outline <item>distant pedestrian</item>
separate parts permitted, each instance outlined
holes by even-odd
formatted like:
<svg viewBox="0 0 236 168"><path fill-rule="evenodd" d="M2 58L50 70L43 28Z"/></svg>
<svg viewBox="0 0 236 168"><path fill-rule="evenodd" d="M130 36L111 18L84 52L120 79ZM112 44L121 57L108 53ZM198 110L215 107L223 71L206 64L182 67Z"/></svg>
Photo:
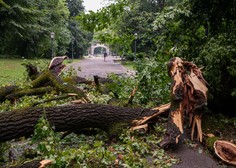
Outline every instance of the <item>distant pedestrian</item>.
<svg viewBox="0 0 236 168"><path fill-rule="evenodd" d="M104 63L106 60L107 54L108 53L104 52Z"/></svg>

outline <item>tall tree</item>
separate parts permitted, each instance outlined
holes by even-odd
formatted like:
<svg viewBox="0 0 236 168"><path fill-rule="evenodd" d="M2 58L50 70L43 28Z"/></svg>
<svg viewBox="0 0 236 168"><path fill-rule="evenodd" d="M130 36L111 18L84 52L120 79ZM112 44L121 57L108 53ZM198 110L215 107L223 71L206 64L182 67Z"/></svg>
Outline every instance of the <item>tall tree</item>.
<svg viewBox="0 0 236 168"><path fill-rule="evenodd" d="M68 23L68 27L71 33L71 37L70 46L68 50L69 51L68 55L72 58L72 51L75 58L82 57L86 52L87 47L88 49L89 43L92 39L92 33L87 32L87 31L82 29L81 24L81 23L75 18L83 14L85 9L83 5L83 0L67 0L68 6L68 8L70 12L70 17Z"/></svg>
<svg viewBox="0 0 236 168"><path fill-rule="evenodd" d="M28 48L28 50L32 50L33 49L29 46L24 45L32 39L31 37L34 35L34 30L38 28L37 21L37 16L39 15L38 11L34 9L35 4L31 1L16 1L12 0L14 1L8 2L7 6L1 6L1 10L0 14L1 18L1 47L2 51L6 51L10 52L14 54L18 52L20 54L24 54L24 53Z"/></svg>
<svg viewBox="0 0 236 168"><path fill-rule="evenodd" d="M20 55L27 57L32 57L44 55L44 57L48 55L49 57L50 47L51 49L50 40L50 32L54 31L56 35L55 42L55 50L60 54L65 52L70 39L70 33L68 30L66 22L69 16L69 12L65 2L65 0L54 1L52 0L49 1L45 0L40 1L38 0L14 0L6 3L8 4L1 7L0 15L1 17L1 53L7 54L7 53Z"/></svg>

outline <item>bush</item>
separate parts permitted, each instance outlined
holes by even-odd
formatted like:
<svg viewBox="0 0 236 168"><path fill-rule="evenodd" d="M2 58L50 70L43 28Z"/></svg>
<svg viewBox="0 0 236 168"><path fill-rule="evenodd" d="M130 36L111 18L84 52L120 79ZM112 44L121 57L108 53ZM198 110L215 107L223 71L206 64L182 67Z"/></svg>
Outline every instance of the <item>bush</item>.
<svg viewBox="0 0 236 168"><path fill-rule="evenodd" d="M170 60L166 57L156 57L158 58L154 58L148 59L149 58L139 60L137 63L137 77L139 81L139 89L141 93L140 96L139 94L141 103L146 104L150 103L151 102L155 102L155 104L161 104L165 103L169 101L170 81L170 77L168 76L166 63Z"/></svg>
<svg viewBox="0 0 236 168"><path fill-rule="evenodd" d="M210 93L212 97L209 101L209 107L215 111L227 113L227 111L230 112L233 107L236 100L236 59L235 54L236 56L236 51L235 47L236 43L233 36L227 37L223 34L218 35L220 36L213 37L206 43L198 58L196 60L198 63L204 66L204 70L203 70L205 78L209 84Z"/></svg>

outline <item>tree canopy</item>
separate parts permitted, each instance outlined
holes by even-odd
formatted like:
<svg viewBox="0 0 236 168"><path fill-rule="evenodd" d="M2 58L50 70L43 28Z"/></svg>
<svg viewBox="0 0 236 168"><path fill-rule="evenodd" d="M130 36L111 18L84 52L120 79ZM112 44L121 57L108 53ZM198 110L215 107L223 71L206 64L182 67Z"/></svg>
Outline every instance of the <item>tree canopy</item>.
<svg viewBox="0 0 236 168"><path fill-rule="evenodd" d="M71 41L72 37L76 37L76 42L74 43L77 53L81 55L85 52L85 46L87 42L87 33L81 30L79 24L73 18L76 16L81 14L84 10L83 1L81 0L76 0L72 1L66 0L60 0L56 1L52 0L44 0L40 1L36 0L22 0L18 1L14 0L9 2L8 1L4 2L4 1L1 2L0 11L1 22L0 31L1 29L0 36L0 54L8 54L19 55L26 58L38 57L42 57L46 58L51 56L51 48L53 47L56 55L63 55L69 51ZM50 37L51 32L55 32L55 37L52 44Z"/></svg>

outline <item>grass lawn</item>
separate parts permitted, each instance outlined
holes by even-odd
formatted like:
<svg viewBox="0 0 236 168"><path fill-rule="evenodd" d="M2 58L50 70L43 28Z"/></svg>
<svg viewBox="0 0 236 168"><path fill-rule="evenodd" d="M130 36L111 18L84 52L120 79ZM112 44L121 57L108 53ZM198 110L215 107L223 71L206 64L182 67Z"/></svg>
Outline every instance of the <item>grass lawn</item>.
<svg viewBox="0 0 236 168"><path fill-rule="evenodd" d="M46 67L50 60L48 59L27 59L29 60L21 59L12 59L0 58L0 86L4 84L11 83L18 80L23 79L26 72L26 68L21 64L24 63L30 62L39 67L44 68ZM72 60L66 60L65 59L64 64L67 65L72 62L70 61ZM78 59L74 59L73 62L77 62L79 61Z"/></svg>
<svg viewBox="0 0 236 168"><path fill-rule="evenodd" d="M14 82L15 81L23 78L26 71L26 68L22 65L21 65L22 63L31 62L31 61L34 62L37 60L27 60L27 61L23 59L9 59L1 58L0 61L0 85L1 85ZM45 60L46 62L46 59Z"/></svg>
<svg viewBox="0 0 236 168"><path fill-rule="evenodd" d="M127 61L127 60L122 63L122 61L120 60L115 61L121 64L126 67L126 68L131 70L135 70L135 62L133 61Z"/></svg>
<svg viewBox="0 0 236 168"><path fill-rule="evenodd" d="M123 65L127 68L133 70L135 70L135 63L132 61L127 61L123 64L121 65Z"/></svg>

